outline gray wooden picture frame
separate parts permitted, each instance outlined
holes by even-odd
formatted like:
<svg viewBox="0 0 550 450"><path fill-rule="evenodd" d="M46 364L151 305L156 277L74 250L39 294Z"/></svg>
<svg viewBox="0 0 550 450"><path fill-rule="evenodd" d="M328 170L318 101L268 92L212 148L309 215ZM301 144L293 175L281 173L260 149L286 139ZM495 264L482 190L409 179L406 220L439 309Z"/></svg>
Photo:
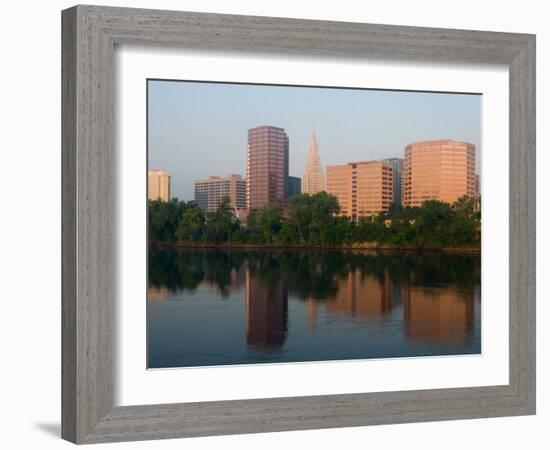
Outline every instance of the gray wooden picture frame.
<svg viewBox="0 0 550 450"><path fill-rule="evenodd" d="M535 414L535 35L321 21L88 6L77 6L62 12L62 438L77 443L85 443L264 432ZM114 264L113 260L114 220L113 56L115 45L128 43L197 49L319 56L335 58L385 58L423 61L504 64L509 68L510 267L509 290L509 384L497 386L243 400L131 406L113 406Z"/></svg>

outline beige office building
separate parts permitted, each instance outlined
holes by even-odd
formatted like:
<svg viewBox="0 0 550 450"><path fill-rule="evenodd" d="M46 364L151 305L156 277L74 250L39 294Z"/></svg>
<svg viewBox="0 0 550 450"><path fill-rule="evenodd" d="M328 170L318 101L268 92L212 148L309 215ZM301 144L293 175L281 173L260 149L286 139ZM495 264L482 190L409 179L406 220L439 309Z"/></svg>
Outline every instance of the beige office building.
<svg viewBox="0 0 550 450"><path fill-rule="evenodd" d="M370 217L382 212L387 212L392 202L393 196L393 169L389 163L378 161L367 161L363 162L352 162L345 165L339 165L327 166L327 182L326 191L337 198L340 206L340 214L347 216L355 220L365 217Z"/></svg>
<svg viewBox="0 0 550 450"><path fill-rule="evenodd" d="M309 146L308 156L301 181L302 193L310 194L314 194L325 190L325 180L324 173L319 153L319 146L315 132L313 132Z"/></svg>
<svg viewBox="0 0 550 450"><path fill-rule="evenodd" d="M230 207L237 212L246 209L246 203L247 181L239 175L232 174L226 177L214 176L210 176L205 179L194 181L195 189L195 201L200 208L206 211L211 211L215 210L224 198L228 198L230 202Z"/></svg>
<svg viewBox="0 0 550 450"><path fill-rule="evenodd" d="M421 206L425 200L437 200L449 203L453 203L459 198L465 195L475 197L476 183L475 173L476 169L476 147L472 143L447 140L437 140L414 143L406 146L404 168L402 176L402 206Z"/></svg>
<svg viewBox="0 0 550 450"><path fill-rule="evenodd" d="M171 196L170 193L170 187L171 177L168 172L162 170L148 169L148 200L154 200L169 201Z"/></svg>

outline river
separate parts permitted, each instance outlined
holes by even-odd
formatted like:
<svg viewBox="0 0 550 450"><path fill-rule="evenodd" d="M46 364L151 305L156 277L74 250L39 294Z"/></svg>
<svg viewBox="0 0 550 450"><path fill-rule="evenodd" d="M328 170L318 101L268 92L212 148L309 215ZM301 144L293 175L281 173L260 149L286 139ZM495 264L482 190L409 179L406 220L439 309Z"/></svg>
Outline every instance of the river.
<svg viewBox="0 0 550 450"><path fill-rule="evenodd" d="M340 251L271 250L229 251L150 248L148 259L147 331L149 368L160 368L238 364L294 362L473 354L481 353L481 329L480 256L437 253L375 253Z"/></svg>

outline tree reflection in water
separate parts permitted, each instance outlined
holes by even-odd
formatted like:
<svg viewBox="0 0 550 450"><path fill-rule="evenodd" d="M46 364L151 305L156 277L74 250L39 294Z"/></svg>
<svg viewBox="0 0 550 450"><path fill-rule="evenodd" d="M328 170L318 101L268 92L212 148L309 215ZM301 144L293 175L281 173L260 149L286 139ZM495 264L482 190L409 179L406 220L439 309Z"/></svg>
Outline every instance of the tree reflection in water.
<svg viewBox="0 0 550 450"><path fill-rule="evenodd" d="M307 308L310 328L315 331L319 309L336 318L341 317L361 323L384 318L398 307L402 309L403 332L409 340L429 343L461 345L467 340L475 322L474 291L480 284L480 257L476 255L453 255L441 253L406 253L380 254L345 251L310 251L274 250L240 251L151 249L149 253L149 284L148 301L155 302L173 292L194 293L201 285L213 288L225 299L233 292L244 292L247 345L260 349L273 349L285 345L289 326L289 296L304 302Z"/></svg>

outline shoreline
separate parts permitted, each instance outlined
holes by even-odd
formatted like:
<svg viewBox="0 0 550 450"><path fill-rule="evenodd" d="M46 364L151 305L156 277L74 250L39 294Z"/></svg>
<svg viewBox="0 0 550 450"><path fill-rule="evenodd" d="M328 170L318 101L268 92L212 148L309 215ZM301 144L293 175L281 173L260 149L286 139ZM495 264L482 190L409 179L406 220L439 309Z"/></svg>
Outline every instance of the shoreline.
<svg viewBox="0 0 550 450"><path fill-rule="evenodd" d="M200 242L183 242L149 242L149 247L158 248L189 249L224 250L251 250L255 251L262 250L335 250L350 251L387 252L407 253L408 252L438 252L452 254L481 254L481 246L455 247L417 246L408 245L404 246L389 244L365 243L360 243L344 245L316 245L294 244L262 244L240 243L223 243L219 244Z"/></svg>

